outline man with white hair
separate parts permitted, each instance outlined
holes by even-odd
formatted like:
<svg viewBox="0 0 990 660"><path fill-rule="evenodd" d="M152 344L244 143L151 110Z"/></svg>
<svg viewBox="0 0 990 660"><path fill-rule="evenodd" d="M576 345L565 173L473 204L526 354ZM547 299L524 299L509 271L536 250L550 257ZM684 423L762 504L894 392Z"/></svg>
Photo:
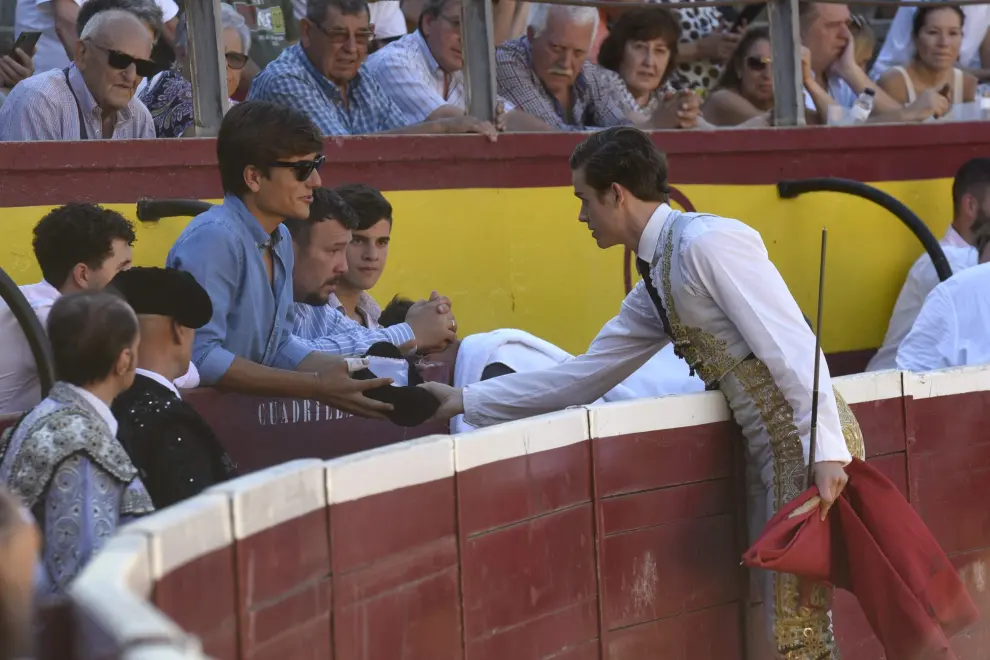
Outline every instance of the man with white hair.
<svg viewBox="0 0 990 660"><path fill-rule="evenodd" d="M153 38L145 24L131 13L119 10L109 10L100 13L87 23L76 46L75 62L64 69L56 69L36 75L17 84L0 110L0 141L155 138L155 129L150 113L134 95L140 79L157 74L158 66L150 60Z"/></svg>
<svg viewBox="0 0 990 660"><path fill-rule="evenodd" d="M560 130L581 130L633 124L634 120L625 112L611 93L611 86L601 70L587 61L599 23L599 10L589 7L537 4L532 7L526 34L497 46L496 53L498 93L521 110L545 122L552 128ZM673 98L668 102L680 105L679 112L685 115L697 114L699 99L694 94L684 93ZM668 113L656 113L655 117L667 117ZM649 123L642 128L660 128Z"/></svg>

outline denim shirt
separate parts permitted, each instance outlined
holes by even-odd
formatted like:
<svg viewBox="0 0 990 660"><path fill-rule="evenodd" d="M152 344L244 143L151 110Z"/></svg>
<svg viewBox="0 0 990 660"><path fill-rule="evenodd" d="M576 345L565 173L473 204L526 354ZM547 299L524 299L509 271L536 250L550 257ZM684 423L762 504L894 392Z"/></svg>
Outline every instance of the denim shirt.
<svg viewBox="0 0 990 660"><path fill-rule="evenodd" d="M194 218L181 234L169 252L166 265L190 272L211 297L213 314L208 324L196 331L193 349L193 359L204 385L214 385L226 373L236 356L271 367L292 370L313 350L293 335L293 299L292 276L294 260L292 243L288 230L282 224L269 236L239 198L227 195L223 203ZM274 288L270 282L262 255L270 244L273 248Z"/></svg>

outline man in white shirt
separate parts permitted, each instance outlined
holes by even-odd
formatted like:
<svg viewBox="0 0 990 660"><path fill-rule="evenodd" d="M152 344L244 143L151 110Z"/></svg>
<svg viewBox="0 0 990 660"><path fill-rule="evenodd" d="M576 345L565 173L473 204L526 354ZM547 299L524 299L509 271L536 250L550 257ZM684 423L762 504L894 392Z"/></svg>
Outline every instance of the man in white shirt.
<svg viewBox="0 0 990 660"><path fill-rule="evenodd" d="M842 4L802 2L800 6L800 28L802 43L810 52L813 83L805 87L804 94L806 110L824 112L829 100L846 109L851 108L860 94L869 87L875 91L875 107L869 121L889 123L922 121L934 115L939 116L949 110L948 101L933 91L921 94L915 102L907 106L902 106L874 83L863 69L856 63L853 39L848 27L851 15L847 6Z"/></svg>
<svg viewBox="0 0 990 660"><path fill-rule="evenodd" d="M896 368L908 371L922 372L953 367L977 365L990 363L990 253L990 217L985 216L973 226L973 238L980 264L954 276L936 286L926 299L914 325L899 347L896 359Z"/></svg>
<svg viewBox="0 0 990 660"><path fill-rule="evenodd" d="M141 78L154 76L161 68L150 60L153 38L146 25L131 13L120 10L107 10L96 15L87 24L77 45L74 63L65 68L49 70L22 81L15 86L0 109L0 141L16 141L156 138L155 129L150 112L134 95Z"/></svg>
<svg viewBox="0 0 990 660"><path fill-rule="evenodd" d="M44 279L38 283L19 287L44 327L54 301L67 293L104 288L118 272L130 267L132 260L132 245L136 237L131 223L119 214L92 204L69 203L50 212L35 226L33 248ZM23 331L8 306L0 301L0 414L23 412L37 404L41 399L37 367Z"/></svg>
<svg viewBox="0 0 990 660"><path fill-rule="evenodd" d="M974 158L963 164L956 173L952 186L953 220L940 243L954 275L978 264L977 250L971 245L971 228L976 218L990 214L990 158ZM925 252L917 259L908 272L905 282L897 299L882 345L867 365L866 371L872 371L895 368L895 361L900 344L912 328L926 298L940 281L929 255Z"/></svg>
<svg viewBox="0 0 990 660"><path fill-rule="evenodd" d="M624 300L618 315L606 324L585 354L548 369L496 377L460 390L440 384L423 385L441 400L440 418L463 413L466 422L478 427L593 402L630 375L673 339L675 350L710 388L722 390L747 440L751 499L750 535L755 540L769 516L803 491L810 427L815 338L755 230L738 221L711 215L676 211L668 205L666 160L646 134L634 128L617 126L592 135L576 148L570 162L575 194L582 203L578 221L587 224L601 249L623 244L637 253L637 266L644 278ZM805 660L829 657L834 646L827 585L802 583L795 575L764 575L766 619L780 657ZM844 467L854 455L863 458L862 435L852 413L832 389L827 365L821 360L817 450L814 477L822 495L822 517L847 482ZM811 595L809 608L798 607L801 592Z"/></svg>

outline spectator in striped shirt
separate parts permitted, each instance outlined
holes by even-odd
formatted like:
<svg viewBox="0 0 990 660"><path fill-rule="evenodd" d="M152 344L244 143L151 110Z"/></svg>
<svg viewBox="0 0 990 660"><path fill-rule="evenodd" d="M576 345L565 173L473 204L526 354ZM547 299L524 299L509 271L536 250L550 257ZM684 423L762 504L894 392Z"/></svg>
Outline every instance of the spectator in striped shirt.
<svg viewBox="0 0 990 660"><path fill-rule="evenodd" d="M85 27L76 46L75 62L64 69L55 69L36 75L17 84L0 109L0 141L155 138L155 128L149 111L135 96L135 90L142 77L155 75L159 68L149 59L153 45L152 36L145 24L131 13L120 10L107 10L96 15Z"/></svg>
<svg viewBox="0 0 990 660"><path fill-rule="evenodd" d="M448 117L457 117L465 115L465 96L461 31L461 0L427 0L416 31L383 48L369 57L366 67L379 84L411 121L419 122ZM501 98L496 124L508 130L551 130L545 122L515 109Z"/></svg>
<svg viewBox="0 0 990 660"><path fill-rule="evenodd" d="M254 79L248 99L265 100L289 106L308 116L325 135L357 135L375 133L433 134L442 133L482 133L494 141L496 134L494 126L469 116L450 117L419 123L412 120L394 103L364 66L369 44L374 37L374 27L370 23L368 4L363 0L308 0L307 15L300 23L300 43L286 49Z"/></svg>
<svg viewBox="0 0 990 660"><path fill-rule="evenodd" d="M292 235L295 255L294 286L294 334L316 350L346 356L363 355L375 343L384 342L391 343L406 351L417 349L425 353L441 350L453 339L456 324L450 311L450 300L434 295L431 300L418 302L406 316L405 321L385 328L377 324L381 310L365 289L376 284L385 264L391 225L391 207L378 190L361 184L338 187L340 193L321 188L315 191L309 218L305 221L289 220L284 222Z"/></svg>

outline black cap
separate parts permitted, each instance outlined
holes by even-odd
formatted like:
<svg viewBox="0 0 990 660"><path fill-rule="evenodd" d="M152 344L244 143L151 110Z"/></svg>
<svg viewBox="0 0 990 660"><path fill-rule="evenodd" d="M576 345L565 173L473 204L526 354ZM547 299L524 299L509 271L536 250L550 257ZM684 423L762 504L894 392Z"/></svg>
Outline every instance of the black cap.
<svg viewBox="0 0 990 660"><path fill-rule="evenodd" d="M197 329L207 324L212 316L213 310L209 295L190 273L173 268L135 267L117 274L111 284L126 300L136 314L150 314L170 317L185 327Z"/></svg>

